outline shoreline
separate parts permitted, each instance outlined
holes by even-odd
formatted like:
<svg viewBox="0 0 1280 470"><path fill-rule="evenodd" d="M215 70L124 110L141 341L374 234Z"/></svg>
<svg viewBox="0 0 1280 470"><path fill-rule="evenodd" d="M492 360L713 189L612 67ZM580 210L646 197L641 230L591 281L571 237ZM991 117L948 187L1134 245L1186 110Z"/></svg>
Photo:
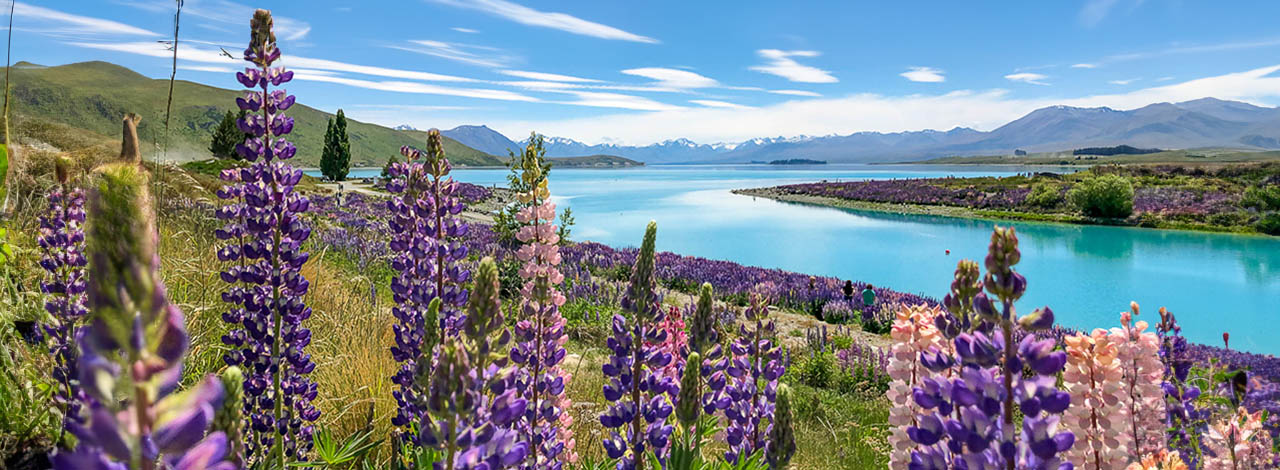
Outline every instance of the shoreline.
<svg viewBox="0 0 1280 470"><path fill-rule="evenodd" d="M786 203L792 203L810 206L862 211L1000 221L1033 222L1116 227L1170 231L1168 230L1271 238L1271 236L1253 231L1238 230L1228 227L1222 227L1199 224L1164 224L1156 227L1094 219L1082 216L1059 214L1045 214L973 209L954 206L864 201L829 197L784 193L773 187L759 188L733 189L731 193L745 196L760 197Z"/></svg>

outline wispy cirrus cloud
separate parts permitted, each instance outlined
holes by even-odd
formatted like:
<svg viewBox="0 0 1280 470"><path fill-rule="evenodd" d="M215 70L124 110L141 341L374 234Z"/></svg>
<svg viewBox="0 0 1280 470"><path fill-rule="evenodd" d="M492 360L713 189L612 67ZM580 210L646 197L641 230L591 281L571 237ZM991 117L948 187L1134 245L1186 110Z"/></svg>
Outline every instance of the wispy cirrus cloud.
<svg viewBox="0 0 1280 470"><path fill-rule="evenodd" d="M713 108L742 109L751 109L752 107L719 100L690 100L689 102L703 106Z"/></svg>
<svg viewBox="0 0 1280 470"><path fill-rule="evenodd" d="M499 73L510 76L532 80L552 82L587 83L597 83L601 80L584 78L562 74L515 70L500 70Z"/></svg>
<svg viewBox="0 0 1280 470"><path fill-rule="evenodd" d="M678 69L657 67L646 67L622 70L620 73L647 78L654 80L656 86L674 89L687 89L706 88L718 86L719 82L714 79L690 71Z"/></svg>
<svg viewBox="0 0 1280 470"><path fill-rule="evenodd" d="M930 67L926 67L912 66L908 71L898 74L912 82L940 83L945 81L945 75L941 70Z"/></svg>
<svg viewBox="0 0 1280 470"><path fill-rule="evenodd" d="M100 36L162 36L155 32L118 22L94 17L77 15L39 6L18 2L13 5L14 14L16 18L21 18L24 23L37 23L31 31L48 35L77 36L83 37ZM8 17L8 9L0 9L0 17Z"/></svg>
<svg viewBox="0 0 1280 470"><path fill-rule="evenodd" d="M474 29L461 27L452 27L451 29L456 32L464 33L469 34L479 34L479 31Z"/></svg>
<svg viewBox="0 0 1280 470"><path fill-rule="evenodd" d="M256 8L226 0L184 0L182 12L184 19L194 17L204 20L200 26L217 31L240 31L254 12ZM278 38L290 41L297 41L306 37L312 29L309 23L285 16L273 15L274 30ZM171 13L175 10L173 2L159 2L147 0L116 0L121 4L151 12L164 12Z"/></svg>
<svg viewBox="0 0 1280 470"><path fill-rule="evenodd" d="M494 68L508 66L521 59L510 55L495 47L430 40L411 40L406 44L397 44L386 46L390 48L422 54L471 65Z"/></svg>
<svg viewBox="0 0 1280 470"><path fill-rule="evenodd" d="M565 13L540 11L529 7L505 0L430 0L437 3L480 11L526 25L549 28L580 35L604 39L656 44L659 40L632 33L610 26L582 19Z"/></svg>
<svg viewBox="0 0 1280 470"><path fill-rule="evenodd" d="M404 93L437 95L509 101L535 102L540 101L536 98L505 90L466 88L451 87L419 82L393 81L379 81L356 79L332 75L320 75L297 73L294 79L330 83L374 90Z"/></svg>
<svg viewBox="0 0 1280 470"><path fill-rule="evenodd" d="M814 97L819 97L823 96L822 94L815 92L804 90L798 90L783 89L779 90L766 90L767 92L775 94L795 96Z"/></svg>
<svg viewBox="0 0 1280 470"><path fill-rule="evenodd" d="M1078 63L1070 66L1070 68L1083 69L1093 69L1098 67L1098 64L1092 63Z"/></svg>
<svg viewBox="0 0 1280 470"><path fill-rule="evenodd" d="M1131 78L1129 79L1124 79L1110 80L1108 83L1115 85L1122 85L1120 86L1128 85L1137 81L1141 79L1137 78Z"/></svg>
<svg viewBox="0 0 1280 470"><path fill-rule="evenodd" d="M637 96L616 93L584 91L571 91L567 92L577 97L577 100L559 102L563 104L582 106L612 108L645 111L670 111L684 108L679 106L668 104Z"/></svg>
<svg viewBox="0 0 1280 470"><path fill-rule="evenodd" d="M839 80L827 71L811 66L801 64L792 57L809 58L820 56L818 51L802 50L787 51L775 49L762 49L757 51L758 55L766 60L767 64L748 67L752 70L781 77L793 82L810 83L835 83Z"/></svg>
<svg viewBox="0 0 1280 470"><path fill-rule="evenodd" d="M1050 85L1042 80L1049 78L1046 75L1028 72L1018 73L1008 74L1004 76L1007 80L1024 83L1039 85Z"/></svg>

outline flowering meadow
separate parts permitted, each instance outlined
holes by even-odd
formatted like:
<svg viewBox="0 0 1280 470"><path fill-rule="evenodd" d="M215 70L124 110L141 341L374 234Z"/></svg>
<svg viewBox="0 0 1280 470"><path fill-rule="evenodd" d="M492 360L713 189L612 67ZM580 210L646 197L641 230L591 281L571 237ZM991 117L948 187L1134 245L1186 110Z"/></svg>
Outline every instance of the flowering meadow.
<svg viewBox="0 0 1280 470"><path fill-rule="evenodd" d="M977 211L986 216L1059 220L1073 222L1097 221L1082 216L1071 192L1083 182L1106 175L1120 176L1132 186L1131 212L1116 220L1105 222L1157 227L1270 232L1270 221L1280 209L1252 195L1269 195L1280 191L1280 163L1263 163L1213 168L1165 165L1142 167L1096 167L1074 174L1039 173L1007 177L927 178L793 184L762 190L761 195L792 196L810 196L877 203L956 207Z"/></svg>
<svg viewBox="0 0 1280 470"><path fill-rule="evenodd" d="M1227 332L1220 347L1187 343L1173 311L1133 305L1118 307L1115 324L1084 332L1058 327L1049 305L1027 311L1018 302L1033 283L1017 272L1021 254L1015 230L995 227L985 260L958 262L953 282L938 300L843 280L660 252L660 226L652 221L630 249L568 239L549 188L552 175L538 138L512 159L512 188L491 189L455 182L439 131L428 131L425 148L403 147L375 195L319 191L289 162L301 149L290 142L292 97L269 11L257 10L251 21L245 68L234 77L247 90L234 104L245 113L236 125L249 136L235 148L245 163L206 174L142 162L136 145L111 155L22 167L33 184L21 190L0 251L5 311L0 320L0 460L7 469L199 470L314 468L407 469L599 469L754 470L796 468L987 469L1264 469L1279 465L1280 359L1232 350ZM913 180L856 184L848 190L907 198L894 188L919 187L912 201L968 201L973 194ZM500 192L508 192L515 230L507 240L474 208ZM979 198L995 207L1016 207L1025 192ZM136 131L137 118L124 118L125 136Z"/></svg>

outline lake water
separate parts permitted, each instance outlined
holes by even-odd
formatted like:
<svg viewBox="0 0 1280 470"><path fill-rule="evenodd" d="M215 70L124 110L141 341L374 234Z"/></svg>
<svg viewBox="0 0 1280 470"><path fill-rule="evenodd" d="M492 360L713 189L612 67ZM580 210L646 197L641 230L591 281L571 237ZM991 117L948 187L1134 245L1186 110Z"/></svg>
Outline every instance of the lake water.
<svg viewBox="0 0 1280 470"><path fill-rule="evenodd" d="M658 221L658 249L760 266L859 280L899 290L941 298L948 289L956 262L962 258L983 259L993 224L1014 225L1019 233L1022 261L1016 268L1028 278L1030 288L1018 306L1021 313L1046 305L1053 308L1061 325L1086 329L1115 326L1132 299L1142 306L1141 320L1158 323L1157 307L1165 306L1178 316L1185 335L1195 342L1220 345L1222 332L1230 332L1232 348L1271 354L1280 353L1280 337L1274 327L1280 319L1280 238L1113 227L981 220L844 210L785 203L731 194L731 189L814 181L1012 174L1022 169L1009 167L976 167L831 165L786 167L743 164L739 166L655 166L616 170L554 169L550 188L560 208L571 207L576 219L572 239L593 240L615 246L638 246L648 220ZM506 169L455 170L456 180L483 185L505 185ZM355 170L353 176L374 176L381 170Z"/></svg>

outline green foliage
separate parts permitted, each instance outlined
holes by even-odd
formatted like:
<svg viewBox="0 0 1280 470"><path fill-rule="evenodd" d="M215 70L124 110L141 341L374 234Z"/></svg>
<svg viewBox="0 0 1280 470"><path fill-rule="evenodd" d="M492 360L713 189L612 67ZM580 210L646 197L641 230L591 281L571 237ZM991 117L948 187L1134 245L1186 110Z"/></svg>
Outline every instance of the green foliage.
<svg viewBox="0 0 1280 470"><path fill-rule="evenodd" d="M1256 230L1259 232L1272 235L1280 235L1280 212L1271 212L1262 216L1255 225Z"/></svg>
<svg viewBox="0 0 1280 470"><path fill-rule="evenodd" d="M183 163L180 167L187 171L212 176L218 176L222 170L242 167L247 164L241 160L229 159L208 159Z"/></svg>
<svg viewBox="0 0 1280 470"><path fill-rule="evenodd" d="M1134 191L1132 183L1125 177L1113 174L1107 174L1082 180L1073 187L1067 195L1074 206L1087 216L1109 218L1121 218L1129 216L1132 212L1133 208Z"/></svg>
<svg viewBox="0 0 1280 470"><path fill-rule="evenodd" d="M517 155L509 151L509 160L507 164L510 170L508 177L508 187L517 194L523 194L531 192L537 184L549 177L552 166L545 158L544 137L536 133L532 133L529 142L522 154ZM522 224L515 218L519 211L531 204L517 200L502 208L494 217L493 230L497 236L499 242L505 245L513 245L516 241L516 235ZM530 182L521 176L526 172L539 175Z"/></svg>
<svg viewBox="0 0 1280 470"><path fill-rule="evenodd" d="M559 240L559 245L564 246L568 244L572 226L575 224L575 220L571 213L571 208L566 207L561 213L559 217L559 221L557 229L557 233Z"/></svg>
<svg viewBox="0 0 1280 470"><path fill-rule="evenodd" d="M333 181L344 181L350 169L351 152L347 132L347 122L343 110L339 109L335 118L328 121L328 127L324 136L324 142L320 162L320 168L323 175Z"/></svg>
<svg viewBox="0 0 1280 470"><path fill-rule="evenodd" d="M236 151L236 145L243 143L248 135L240 130L236 123L237 119L245 117L245 111L241 110L238 116L230 110L226 112L213 133L208 149L215 158L232 159L242 159Z"/></svg>
<svg viewBox="0 0 1280 470"><path fill-rule="evenodd" d="M1241 200L1241 206L1248 208L1252 208L1262 211L1276 211L1280 210L1280 185L1270 185L1268 186L1251 186L1246 189Z"/></svg>
<svg viewBox="0 0 1280 470"><path fill-rule="evenodd" d="M328 428L322 428L314 434L314 444L315 460L308 462L291 462L290 467L323 468L341 468L361 459L372 450L382 443L382 439L376 440L371 439L374 431L370 430L354 434L340 441L336 439ZM429 467L414 467L416 468L431 468Z"/></svg>
<svg viewBox="0 0 1280 470"><path fill-rule="evenodd" d="M0 143L0 211L7 210L8 185L10 164L9 163L7 138L5 143Z"/></svg>
<svg viewBox="0 0 1280 470"><path fill-rule="evenodd" d="M796 452L796 448L791 401L792 392L789 386L782 384L777 388L777 399L772 424L769 430L769 441L767 449L767 458L769 466L772 470L780 470L785 469Z"/></svg>
<svg viewBox="0 0 1280 470"><path fill-rule="evenodd" d="M841 335L836 335L832 337L831 343L834 350L839 350L848 349L852 347L853 343L853 338L849 336Z"/></svg>
<svg viewBox="0 0 1280 470"><path fill-rule="evenodd" d="M394 156L390 156L382 168L380 176L383 179L389 179L392 165L397 162L398 158Z"/></svg>
<svg viewBox="0 0 1280 470"><path fill-rule="evenodd" d="M1056 207L1062 200L1058 186L1047 182L1037 182L1032 187L1024 202L1029 206L1044 209L1050 209Z"/></svg>
<svg viewBox="0 0 1280 470"><path fill-rule="evenodd" d="M838 368L834 354L827 352L814 352L808 357L804 359L795 367L795 379L800 383L816 388L828 388L833 384L838 372Z"/></svg>

